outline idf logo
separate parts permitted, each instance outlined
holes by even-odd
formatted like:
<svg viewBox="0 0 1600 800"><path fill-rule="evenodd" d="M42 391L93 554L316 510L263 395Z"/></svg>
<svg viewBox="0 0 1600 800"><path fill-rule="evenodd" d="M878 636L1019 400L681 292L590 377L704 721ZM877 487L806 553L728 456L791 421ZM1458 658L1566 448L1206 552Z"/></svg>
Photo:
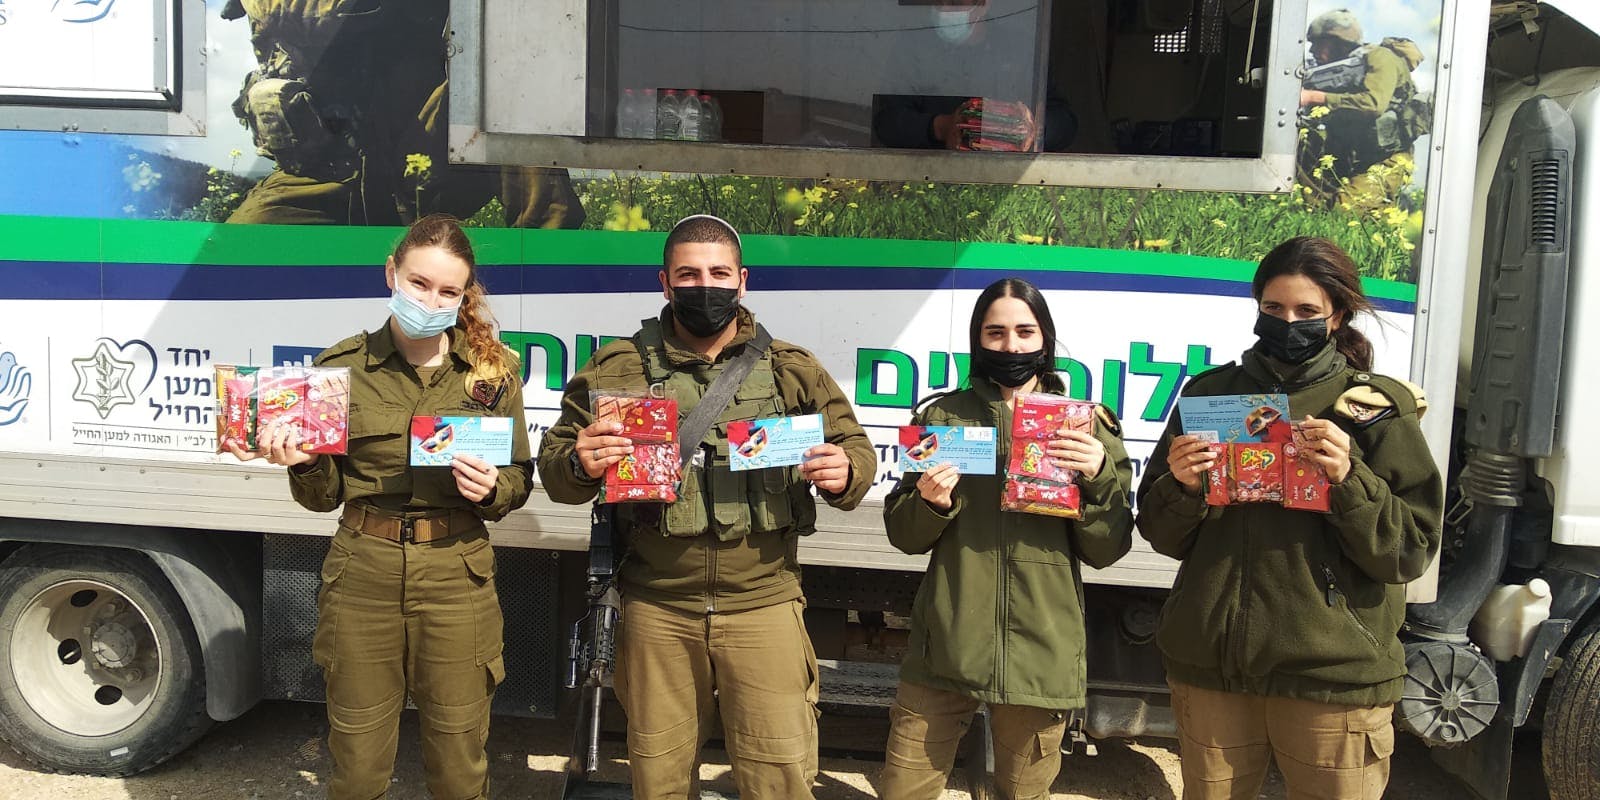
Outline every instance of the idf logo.
<svg viewBox="0 0 1600 800"><path fill-rule="evenodd" d="M31 374L27 367L21 364L13 352L5 351L0 353L0 427L10 425L20 420L29 403L32 381Z"/></svg>
<svg viewBox="0 0 1600 800"><path fill-rule="evenodd" d="M71 364L77 376L77 384L72 396L74 400L92 405L102 419L106 419L114 408L134 403L138 394L148 389L155 377L155 350L146 342L136 339L126 343L117 342L107 338L101 338L92 352L80 358L71 359Z"/></svg>

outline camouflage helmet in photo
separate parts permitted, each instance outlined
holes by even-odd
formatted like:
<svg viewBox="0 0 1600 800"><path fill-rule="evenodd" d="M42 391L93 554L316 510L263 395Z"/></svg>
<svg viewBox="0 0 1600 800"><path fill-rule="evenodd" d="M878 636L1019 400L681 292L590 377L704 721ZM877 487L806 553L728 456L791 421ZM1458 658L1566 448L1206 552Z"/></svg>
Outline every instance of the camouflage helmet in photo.
<svg viewBox="0 0 1600 800"><path fill-rule="evenodd" d="M1356 46L1362 43L1362 32L1359 22L1354 13L1347 9L1337 9L1320 14L1311 21L1308 27L1307 38L1311 40L1322 38L1334 38Z"/></svg>

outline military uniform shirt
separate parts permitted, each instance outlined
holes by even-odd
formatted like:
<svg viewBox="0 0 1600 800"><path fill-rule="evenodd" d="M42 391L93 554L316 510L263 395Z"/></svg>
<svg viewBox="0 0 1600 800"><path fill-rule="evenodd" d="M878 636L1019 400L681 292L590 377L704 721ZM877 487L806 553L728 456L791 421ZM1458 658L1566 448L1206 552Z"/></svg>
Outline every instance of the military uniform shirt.
<svg viewBox="0 0 1600 800"><path fill-rule="evenodd" d="M347 456L324 455L308 465L288 470L293 498L312 511L331 511L343 503L360 500L388 510L470 509L486 520L495 521L525 504L531 492L533 465L524 415L520 364L513 360L511 374L492 382L473 381L470 349L461 329L450 329L451 347L440 366L419 370L430 377L424 381L396 347L387 319L376 331L355 335L324 351L315 360L315 365L351 369L349 444ZM409 467L409 427L415 415L512 417L514 434L511 465L500 466L495 490L479 505L459 494L451 467Z"/></svg>

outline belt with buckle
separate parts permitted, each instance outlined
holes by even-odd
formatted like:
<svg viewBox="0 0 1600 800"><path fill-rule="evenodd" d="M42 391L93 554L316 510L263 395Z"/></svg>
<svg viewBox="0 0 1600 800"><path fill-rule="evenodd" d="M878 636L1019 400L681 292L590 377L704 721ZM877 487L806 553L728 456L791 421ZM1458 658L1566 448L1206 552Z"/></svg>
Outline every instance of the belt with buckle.
<svg viewBox="0 0 1600 800"><path fill-rule="evenodd" d="M470 511L462 509L443 510L427 512L396 512L384 510L362 503L346 504L340 523L359 533L401 543L425 543L461 535L483 527L482 519Z"/></svg>

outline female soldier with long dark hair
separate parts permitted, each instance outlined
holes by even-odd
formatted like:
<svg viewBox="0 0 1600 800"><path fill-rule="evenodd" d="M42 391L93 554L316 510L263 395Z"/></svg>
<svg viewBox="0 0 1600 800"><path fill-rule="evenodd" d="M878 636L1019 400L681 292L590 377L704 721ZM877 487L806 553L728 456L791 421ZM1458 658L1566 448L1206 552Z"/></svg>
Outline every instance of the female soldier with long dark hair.
<svg viewBox="0 0 1600 800"><path fill-rule="evenodd" d="M313 512L345 507L324 564L313 655L326 674L330 750L334 761L329 798L375 798L387 793L397 745L399 717L408 695L418 708L427 784L435 798L475 798L487 796L486 744L491 696L503 677L501 612L494 580L495 559L484 522L498 520L525 503L531 490L531 453L524 424L520 369L514 355L499 343L486 295L476 277L473 251L457 220L436 214L415 222L385 264L390 295L389 316L375 331L354 335L319 354L316 366L350 368L349 454L316 456L297 449L298 435L290 426L262 431L258 453L234 447L234 456L289 466L291 494ZM449 468L409 467L409 425L413 415L511 417L514 435L512 465L500 467L460 454Z"/></svg>
<svg viewBox="0 0 1600 800"><path fill-rule="evenodd" d="M1306 448L1331 481L1329 513L1288 509L1270 502L1209 507L1202 491L1214 457L1206 442L1183 432L1179 413L1173 415L1140 485L1138 528L1157 551L1183 562L1162 614L1157 642L1163 654L1180 736L1185 799L1255 798L1274 756L1293 797L1380 798L1387 782L1394 735L1390 720L1407 670L1397 632L1405 615L1404 584L1422 575L1440 545L1441 482L1417 422L1422 393L1408 384L1371 373L1373 347L1351 323L1357 313L1372 313L1353 262L1338 246L1321 238L1299 237L1280 244L1261 261L1252 284L1258 341L1237 366L1219 367L1192 380L1184 395L1286 393L1292 418L1303 421Z"/></svg>
<svg viewBox="0 0 1600 800"><path fill-rule="evenodd" d="M1044 797L1059 770L1067 710L1085 706L1085 639L1080 562L1102 569L1119 559L1131 547L1130 466L1114 416L1099 407L1094 435L1068 430L1049 442L1047 456L1079 473L1082 517L1077 520L1001 510L1002 477L997 475L961 475L951 464L904 475L885 503L884 517L891 543L908 554L933 553L914 604L910 641L894 706L881 789L886 800L941 797L960 741L980 702L988 704L994 737L996 783L1004 799ZM1008 277L989 286L976 300L970 323L971 378L967 389L930 398L912 420L917 425L995 427L1000 461L1005 461L1017 395L1029 392L1065 393L1066 386L1055 373L1056 329L1042 294L1028 282Z"/></svg>

